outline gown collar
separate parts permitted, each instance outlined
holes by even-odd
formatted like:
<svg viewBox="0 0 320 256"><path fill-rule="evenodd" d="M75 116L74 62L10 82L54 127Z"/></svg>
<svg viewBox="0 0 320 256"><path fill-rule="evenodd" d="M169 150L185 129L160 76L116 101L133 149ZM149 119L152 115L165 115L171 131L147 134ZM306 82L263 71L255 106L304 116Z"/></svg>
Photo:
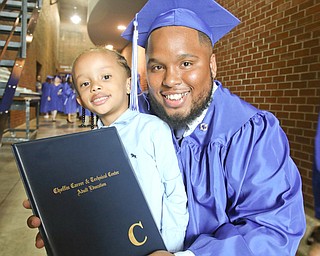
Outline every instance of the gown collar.
<svg viewBox="0 0 320 256"><path fill-rule="evenodd" d="M192 122L188 125L186 130L183 135L183 137L185 137L191 134L198 126L203 120L208 110L208 106L201 114L199 117L198 117ZM212 98L214 94L218 87L218 86L214 81L213 83L212 95L211 98Z"/></svg>

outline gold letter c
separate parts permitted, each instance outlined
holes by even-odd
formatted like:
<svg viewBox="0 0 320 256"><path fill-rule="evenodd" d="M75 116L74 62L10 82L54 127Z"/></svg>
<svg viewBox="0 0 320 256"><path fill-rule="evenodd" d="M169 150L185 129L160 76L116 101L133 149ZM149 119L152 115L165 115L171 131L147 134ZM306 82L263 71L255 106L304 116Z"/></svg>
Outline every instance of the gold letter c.
<svg viewBox="0 0 320 256"><path fill-rule="evenodd" d="M137 241L137 239L135 237L134 233L134 229L137 225L138 226L143 229L143 226L140 220L138 223L134 223L134 224L130 226L128 233L128 236L131 243L136 246L142 246L147 240L147 236L145 236L144 240L141 242Z"/></svg>

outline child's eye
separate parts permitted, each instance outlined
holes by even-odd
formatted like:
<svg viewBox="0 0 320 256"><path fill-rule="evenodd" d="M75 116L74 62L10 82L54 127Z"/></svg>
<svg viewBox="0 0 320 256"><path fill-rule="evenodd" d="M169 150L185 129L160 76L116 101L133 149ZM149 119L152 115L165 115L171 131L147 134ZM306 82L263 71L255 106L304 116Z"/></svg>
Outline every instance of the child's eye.
<svg viewBox="0 0 320 256"><path fill-rule="evenodd" d="M85 87L89 85L89 82L85 82L81 84L80 83L80 87Z"/></svg>
<svg viewBox="0 0 320 256"><path fill-rule="evenodd" d="M111 75L104 75L103 78L103 80L107 80L111 78Z"/></svg>
<svg viewBox="0 0 320 256"><path fill-rule="evenodd" d="M152 71L159 71L163 69L163 66L161 65L156 65L152 67Z"/></svg>

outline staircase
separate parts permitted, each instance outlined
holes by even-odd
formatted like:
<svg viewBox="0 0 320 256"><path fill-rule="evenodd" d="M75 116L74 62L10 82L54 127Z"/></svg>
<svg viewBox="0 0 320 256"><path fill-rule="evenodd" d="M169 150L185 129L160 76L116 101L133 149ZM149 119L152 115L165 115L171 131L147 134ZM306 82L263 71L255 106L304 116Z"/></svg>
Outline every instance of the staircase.
<svg viewBox="0 0 320 256"><path fill-rule="evenodd" d="M27 48L28 44L32 41L33 34L42 4L42 0L0 0L0 146L1 144L2 136L7 126L10 113L10 108L12 104L14 96L17 96L16 88L17 88L22 71L25 63Z"/></svg>

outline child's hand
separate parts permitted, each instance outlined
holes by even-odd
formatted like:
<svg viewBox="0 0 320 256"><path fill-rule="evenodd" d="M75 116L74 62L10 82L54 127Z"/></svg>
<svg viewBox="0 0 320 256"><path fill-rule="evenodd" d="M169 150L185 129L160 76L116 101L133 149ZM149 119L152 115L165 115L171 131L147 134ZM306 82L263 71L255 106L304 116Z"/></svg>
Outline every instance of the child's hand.
<svg viewBox="0 0 320 256"><path fill-rule="evenodd" d="M28 217L27 222L28 227L33 229L34 228L39 228L41 224L40 218L34 215L30 215L32 216ZM38 232L36 236L35 242L35 246L40 249L44 247L44 242L39 232ZM29 200L27 199L23 201L23 207L27 209L31 209L31 205Z"/></svg>

